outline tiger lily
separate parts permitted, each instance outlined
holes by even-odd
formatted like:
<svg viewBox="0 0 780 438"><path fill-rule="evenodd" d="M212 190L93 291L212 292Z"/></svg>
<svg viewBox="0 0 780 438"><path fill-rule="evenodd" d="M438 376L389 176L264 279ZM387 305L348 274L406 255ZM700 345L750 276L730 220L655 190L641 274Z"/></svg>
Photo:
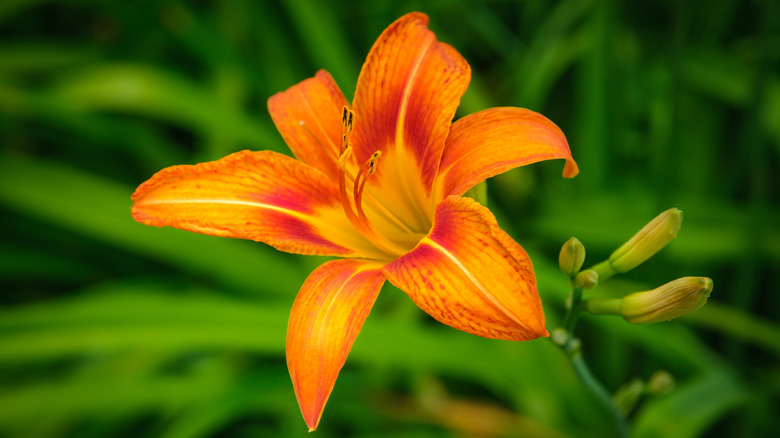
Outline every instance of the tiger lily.
<svg viewBox="0 0 780 438"><path fill-rule="evenodd" d="M361 70L352 106L325 70L270 98L267 106L274 122L296 159L272 151L238 152L214 162L165 168L140 186L133 195L132 216L139 222L154 226L167 226L217 236L251 239L291 253L340 257L318 266L304 282L291 308L286 341L287 364L297 399L309 431L316 429L337 377L385 280L404 291L421 309L440 322L465 332L488 338L521 341L548 335L531 260L522 247L500 228L490 210L464 195L474 185L512 168L548 159L566 159L563 175L570 178L579 173L562 131L544 116L526 109L507 107L484 110L451 123L459 102L470 81L470 66L454 48L437 40L424 13L409 13L391 24L375 42Z"/></svg>

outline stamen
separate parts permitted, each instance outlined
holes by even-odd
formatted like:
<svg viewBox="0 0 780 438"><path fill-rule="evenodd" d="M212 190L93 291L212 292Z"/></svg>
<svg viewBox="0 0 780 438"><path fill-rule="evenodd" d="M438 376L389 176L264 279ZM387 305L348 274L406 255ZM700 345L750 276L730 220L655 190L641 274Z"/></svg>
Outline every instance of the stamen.
<svg viewBox="0 0 780 438"><path fill-rule="evenodd" d="M342 206L346 216L352 225L367 239L379 249L389 254L400 254L406 251L399 244L376 232L368 220L362 205L362 200L367 177L375 173L378 161L381 155L381 151L376 151L360 168L354 179L347 168L353 154L353 149L349 138L354 126L354 112L345 105L342 112L342 135L339 155L337 160L339 179L339 188ZM374 206L381 212L399 225L405 231L410 230L378 201ZM347 177L353 183L352 197L348 196L347 185Z"/></svg>
<svg viewBox="0 0 780 438"><path fill-rule="evenodd" d="M346 173L347 172L346 165L352 155L352 148L351 144L347 143L347 146L340 156L338 160L338 166L340 170Z"/></svg>
<svg viewBox="0 0 780 438"><path fill-rule="evenodd" d="M343 130L344 134L348 135L353 131L353 126L354 112L345 105L344 104L342 114L342 120Z"/></svg>
<svg viewBox="0 0 780 438"><path fill-rule="evenodd" d="M364 226L371 227L368 221L362 206L362 199L365 186L368 178L366 178L375 172L377 163L381 155L381 151L376 151L366 162L361 168L356 178L353 190L353 196L358 216Z"/></svg>
<svg viewBox="0 0 780 438"><path fill-rule="evenodd" d="M346 165L351 156L352 148L349 142L349 136L352 130L353 124L353 112L345 105L342 112L342 124L343 132L341 140L340 153L338 160L339 184L340 195L343 208L346 215L349 220L356 228L360 228L360 221L354 211L347 193L346 184L346 176L347 172Z"/></svg>
<svg viewBox="0 0 780 438"><path fill-rule="evenodd" d="M346 187L346 180L345 175L343 170L340 170L339 185L340 195L343 209L348 219L356 228L360 228L360 222L351 205L350 199L347 192Z"/></svg>
<svg viewBox="0 0 780 438"><path fill-rule="evenodd" d="M376 151L369 160L369 164L368 175L373 175L376 169L376 165L378 161L378 160L381 156L381 151Z"/></svg>
<svg viewBox="0 0 780 438"><path fill-rule="evenodd" d="M331 148L326 147L312 131L304 120L299 120L298 123L320 146L327 154L330 159L337 165L339 173L339 183L342 203L344 207L344 211L351 223L358 228L362 228L358 216L352 207L351 200L347 197L346 182L347 179L354 184L357 178L347 169L347 164L353 155L353 148L349 140L349 135L352 131L354 126L354 112L344 105L342 113L342 119L343 131L340 148L339 155L334 154ZM374 207L401 229L406 232L412 233L412 229L390 212L385 206L378 202L374 202ZM369 175L374 174L377 158L370 162L367 174ZM377 200L369 193L369 198L375 201ZM359 191L362 200L362 187ZM362 185L365 186L365 179Z"/></svg>

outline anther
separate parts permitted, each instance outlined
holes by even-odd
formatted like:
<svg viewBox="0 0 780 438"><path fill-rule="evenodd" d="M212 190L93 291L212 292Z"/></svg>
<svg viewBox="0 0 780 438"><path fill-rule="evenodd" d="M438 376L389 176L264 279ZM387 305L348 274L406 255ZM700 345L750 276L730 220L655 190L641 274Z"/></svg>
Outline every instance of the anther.
<svg viewBox="0 0 780 438"><path fill-rule="evenodd" d="M349 136L352 129L354 116L352 111L345 105L342 110L342 125L343 129L342 133L339 157L338 156L339 188L343 209L348 219L355 227L360 228L360 221L357 214L353 211L350 200L347 194L346 183L347 174L348 174L347 164L351 157L352 153L352 148L349 141ZM353 185L357 183L359 176L353 179Z"/></svg>
<svg viewBox="0 0 780 438"><path fill-rule="evenodd" d="M375 151L372 155L361 168L356 177L353 189L353 197L358 216L363 225L370 229L370 226L362 206L362 199L365 186L369 175L371 175L375 172L377 163L381 155L381 151Z"/></svg>
<svg viewBox="0 0 780 438"><path fill-rule="evenodd" d="M376 151L371 157L368 162L368 175L372 175L375 172L378 161L381 156L381 151Z"/></svg>
<svg viewBox="0 0 780 438"><path fill-rule="evenodd" d="M351 133L353 126L354 112L345 105L342 112L342 124L345 134Z"/></svg>

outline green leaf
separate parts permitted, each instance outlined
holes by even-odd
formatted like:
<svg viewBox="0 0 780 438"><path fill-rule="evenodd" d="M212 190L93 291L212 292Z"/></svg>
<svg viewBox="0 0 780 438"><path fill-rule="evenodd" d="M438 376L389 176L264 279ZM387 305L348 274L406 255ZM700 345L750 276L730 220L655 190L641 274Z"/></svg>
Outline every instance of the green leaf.
<svg viewBox="0 0 780 438"><path fill-rule="evenodd" d="M205 91L203 87L171 72L140 64L116 63L92 66L62 79L52 90L55 97L60 99L74 111L118 111L153 117L180 124L197 132L230 138L255 149L284 150L283 142L269 126L222 102L217 95Z"/></svg>

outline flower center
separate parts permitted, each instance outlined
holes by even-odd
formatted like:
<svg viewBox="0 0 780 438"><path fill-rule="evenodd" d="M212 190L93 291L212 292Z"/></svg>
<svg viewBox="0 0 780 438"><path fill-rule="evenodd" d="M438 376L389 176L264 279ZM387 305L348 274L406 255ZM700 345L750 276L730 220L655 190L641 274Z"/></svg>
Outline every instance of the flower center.
<svg viewBox="0 0 780 438"><path fill-rule="evenodd" d="M354 112L345 105L342 112L342 136L338 160L339 180L339 187L343 209L347 217L352 224L362 235L379 249L394 258L411 250L419 239L423 237L422 234L416 233L373 196L369 203L372 209L383 216L398 228L394 233L397 237L399 230L404 239L395 239L377 230L375 226L369 220L365 212L363 200L367 181L376 171L382 154L380 150L375 151L366 162L361 165L356 176L352 176L347 167L352 155L352 146L350 142L350 135L353 129L354 119ZM350 194L347 189L347 179L352 181L352 193Z"/></svg>

